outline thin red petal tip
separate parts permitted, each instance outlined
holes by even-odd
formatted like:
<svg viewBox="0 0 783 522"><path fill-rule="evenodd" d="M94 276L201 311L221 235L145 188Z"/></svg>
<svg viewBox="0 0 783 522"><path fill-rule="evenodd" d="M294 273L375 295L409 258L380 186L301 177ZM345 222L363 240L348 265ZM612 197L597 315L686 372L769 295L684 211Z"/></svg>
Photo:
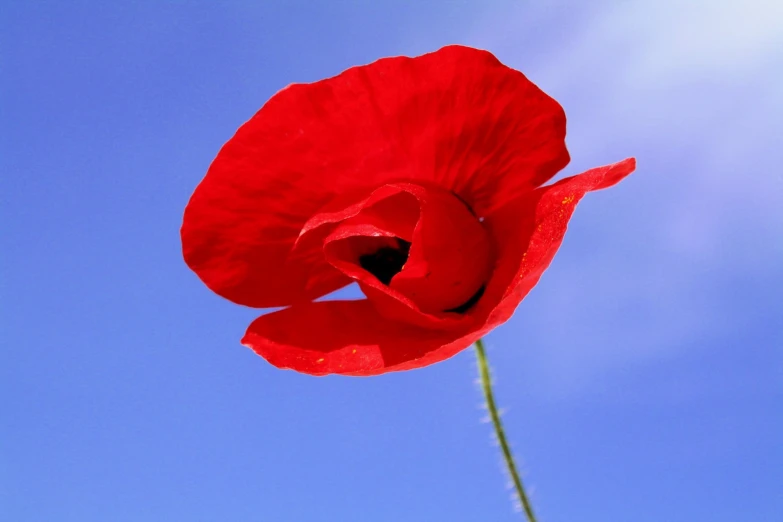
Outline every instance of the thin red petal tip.
<svg viewBox="0 0 783 522"><path fill-rule="evenodd" d="M634 157L630 157L605 167L608 169L603 178L602 182L597 185L594 190L599 190L610 187L618 183L630 174L636 170L636 160Z"/></svg>

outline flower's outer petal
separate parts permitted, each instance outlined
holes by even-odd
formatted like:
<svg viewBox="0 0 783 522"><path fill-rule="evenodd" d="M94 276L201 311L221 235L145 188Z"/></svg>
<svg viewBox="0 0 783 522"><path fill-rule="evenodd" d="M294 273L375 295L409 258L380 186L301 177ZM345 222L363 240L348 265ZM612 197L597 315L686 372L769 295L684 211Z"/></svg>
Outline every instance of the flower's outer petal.
<svg viewBox="0 0 783 522"><path fill-rule="evenodd" d="M487 332L508 320L521 301L536 284L562 243L568 222L578 202L587 192L612 186L634 171L636 164L632 157L614 164L595 168L534 191L487 217L483 222L494 239L498 255L496 269L484 295L472 313L487 316L482 332Z"/></svg>
<svg viewBox="0 0 783 522"><path fill-rule="evenodd" d="M323 301L300 304L261 316L251 324L241 342L277 367L314 375L339 374L359 376L366 376L421 367L451 357L472 343L476 339L456 339L448 333L421 329L411 325L391 322L380 315L368 300L352 301Z"/></svg>
<svg viewBox="0 0 783 522"><path fill-rule="evenodd" d="M282 306L323 295L346 284L348 280L315 252L289 261L289 253L305 222L329 202L343 194L370 190L393 181L429 182L458 194L481 217L553 177L569 160L565 145L565 116L560 105L530 82L523 74L503 65L489 52L458 46L452 46L415 58L399 57L385 58L368 65L351 68L337 76L310 84L294 84L279 92L224 145L186 207L181 234L185 261L213 291L237 303L259 307Z"/></svg>
<svg viewBox="0 0 783 522"><path fill-rule="evenodd" d="M326 262L317 244L310 243L309 249L301 248L292 256L292 249L299 233L299 227L259 223L255 204L262 206L266 203L262 197L254 204L252 198L241 197L229 187L198 189L187 206L181 233L185 261L207 286L216 293L238 304L260 308L283 306L320 297L348 284L352 281Z"/></svg>

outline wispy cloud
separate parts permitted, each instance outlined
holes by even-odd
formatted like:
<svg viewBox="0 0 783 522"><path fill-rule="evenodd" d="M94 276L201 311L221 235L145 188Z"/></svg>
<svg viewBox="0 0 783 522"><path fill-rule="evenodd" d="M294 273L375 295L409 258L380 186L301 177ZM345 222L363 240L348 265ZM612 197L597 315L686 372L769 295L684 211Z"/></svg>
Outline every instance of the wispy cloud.
<svg viewBox="0 0 783 522"><path fill-rule="evenodd" d="M742 3L725 1L667 2L609 2L574 11L567 3L487 11L467 43L493 50L503 61L522 70L564 105L569 116L569 144L574 160L569 173L634 154L639 158L639 172L613 191L590 197L577 213L563 251L515 321L541 349L523 356L537 366L543 385L565 393L578 390L598 374L641 362L675 356L697 340L702 344L737 328L751 311L739 309L722 291L737 277L750 285L763 280L777 280L783 245L779 238L783 225L780 139L783 131L783 3L759 0Z"/></svg>

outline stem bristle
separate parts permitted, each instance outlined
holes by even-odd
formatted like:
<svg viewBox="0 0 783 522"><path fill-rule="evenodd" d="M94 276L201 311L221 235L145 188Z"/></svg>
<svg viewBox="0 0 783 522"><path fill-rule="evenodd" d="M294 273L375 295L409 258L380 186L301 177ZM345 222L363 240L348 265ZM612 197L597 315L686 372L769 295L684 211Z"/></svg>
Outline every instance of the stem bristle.
<svg viewBox="0 0 783 522"><path fill-rule="evenodd" d="M516 491L517 500L523 509L529 522L536 522L530 501L526 493L502 426L500 414L496 405L492 388L492 380L483 342L480 338L476 343L476 350L479 373L487 408L495 429L495 438L501 448L506 467Z"/></svg>

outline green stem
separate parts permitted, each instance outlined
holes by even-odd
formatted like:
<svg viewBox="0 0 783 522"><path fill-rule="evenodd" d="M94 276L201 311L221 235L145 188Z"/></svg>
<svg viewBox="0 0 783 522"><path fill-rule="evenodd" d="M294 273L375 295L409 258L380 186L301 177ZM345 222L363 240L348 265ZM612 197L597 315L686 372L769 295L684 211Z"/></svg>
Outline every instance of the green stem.
<svg viewBox="0 0 783 522"><path fill-rule="evenodd" d="M509 472L512 478L516 491L525 513L529 522L536 522L530 502L525 491L504 432L496 404L494 399L489 368L487 361L483 340L480 339L476 341L476 351L482 386L486 402L503 455Z"/></svg>

